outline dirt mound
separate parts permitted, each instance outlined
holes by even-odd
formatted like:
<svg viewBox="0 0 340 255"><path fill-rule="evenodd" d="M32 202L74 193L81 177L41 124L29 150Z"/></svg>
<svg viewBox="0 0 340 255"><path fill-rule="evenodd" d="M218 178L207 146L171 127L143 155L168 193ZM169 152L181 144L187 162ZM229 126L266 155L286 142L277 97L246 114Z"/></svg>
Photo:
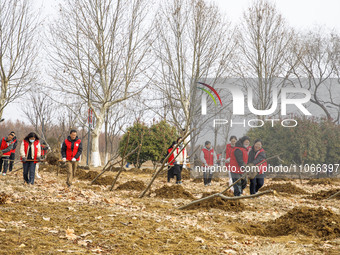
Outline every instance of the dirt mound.
<svg viewBox="0 0 340 255"><path fill-rule="evenodd" d="M121 168L122 167L117 167L111 166L110 169L110 171L115 172L119 172ZM126 169L123 169L123 171L126 171Z"/></svg>
<svg viewBox="0 0 340 255"><path fill-rule="evenodd" d="M265 186L260 189L260 191L273 190L274 190L280 193L280 192L290 194L307 194L309 193L300 188L296 186L291 183L285 183L283 184L273 184Z"/></svg>
<svg viewBox="0 0 340 255"><path fill-rule="evenodd" d="M181 185L177 185L169 186L166 185L156 190L155 189L156 197L167 198L180 198L191 199L195 199L195 197L189 192L185 190L184 189Z"/></svg>
<svg viewBox="0 0 340 255"><path fill-rule="evenodd" d="M286 214L274 220L266 222L262 224L254 224L247 227L240 227L236 229L243 234L267 236L271 237L282 236L293 234L300 234L308 236L311 236L328 239L340 237L340 215L335 214L334 212L328 209L324 209L320 207L316 209L305 207L296 207Z"/></svg>
<svg viewBox="0 0 340 255"><path fill-rule="evenodd" d="M275 182L278 181L290 181L294 180L290 178L278 177L274 177L276 178L271 178L270 180Z"/></svg>
<svg viewBox="0 0 340 255"><path fill-rule="evenodd" d="M77 169L90 170L90 167L88 166L83 166L79 165L78 164Z"/></svg>
<svg viewBox="0 0 340 255"><path fill-rule="evenodd" d="M130 181L126 182L122 184L117 187L117 190L134 190L141 191L145 189L146 187L144 183L145 182L139 181Z"/></svg>
<svg viewBox="0 0 340 255"><path fill-rule="evenodd" d="M99 173L100 172L94 171L86 171L79 169L78 169L76 173L76 177L81 180L87 180L92 181ZM94 184L103 185L111 185L113 182L114 178L111 176L100 176L94 183Z"/></svg>
<svg viewBox="0 0 340 255"><path fill-rule="evenodd" d="M203 178L196 178L192 180L192 182L197 183L203 183Z"/></svg>
<svg viewBox="0 0 340 255"><path fill-rule="evenodd" d="M209 209L214 208L223 210L228 211L234 211L236 212L243 211L247 208L246 207L242 202L238 201L225 200L220 197L216 197L209 199L193 205L187 208L188 209ZM218 193L219 192L205 192L207 193L203 193L202 198Z"/></svg>
<svg viewBox="0 0 340 255"><path fill-rule="evenodd" d="M317 185L327 185L336 184L337 182L336 180L329 178L322 178L320 179L312 179L307 182L307 184L312 186Z"/></svg>
<svg viewBox="0 0 340 255"><path fill-rule="evenodd" d="M137 173L138 174L151 174L155 172L156 170L149 168L142 168L144 169L136 168L131 168L133 169L128 169L129 172Z"/></svg>
<svg viewBox="0 0 340 255"><path fill-rule="evenodd" d="M50 165L58 165L59 161L59 154L53 153L49 153L48 155L47 153L46 160Z"/></svg>
<svg viewBox="0 0 340 255"><path fill-rule="evenodd" d="M86 171L79 169L78 169L76 173L76 177L77 175L78 179L83 180L93 180L99 173L96 171Z"/></svg>
<svg viewBox="0 0 340 255"><path fill-rule="evenodd" d="M326 199L335 194L335 193L340 191L340 189L332 189L334 190L325 191L323 190L313 194L311 196L307 196L306 198L316 200L322 200ZM340 200L340 194L339 196L337 196L333 199L337 199Z"/></svg>
<svg viewBox="0 0 340 255"><path fill-rule="evenodd" d="M1 192L0 195L0 204L5 204L7 200L9 200L10 197L11 196L3 192Z"/></svg>

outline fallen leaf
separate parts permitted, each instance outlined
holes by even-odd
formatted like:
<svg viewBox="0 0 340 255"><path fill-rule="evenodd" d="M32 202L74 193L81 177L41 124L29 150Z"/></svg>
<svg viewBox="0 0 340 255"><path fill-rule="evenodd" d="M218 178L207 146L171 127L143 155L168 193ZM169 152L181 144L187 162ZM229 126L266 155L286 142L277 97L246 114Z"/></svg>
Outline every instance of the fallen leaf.
<svg viewBox="0 0 340 255"><path fill-rule="evenodd" d="M195 237L194 241L197 242L204 243L204 240L200 237Z"/></svg>
<svg viewBox="0 0 340 255"><path fill-rule="evenodd" d="M69 229L69 227L66 231L66 238L69 240L74 240L78 237L74 234L74 230L73 229Z"/></svg>
<svg viewBox="0 0 340 255"><path fill-rule="evenodd" d="M84 233L79 236L84 237L85 237L91 234L91 232L87 232L85 233Z"/></svg>

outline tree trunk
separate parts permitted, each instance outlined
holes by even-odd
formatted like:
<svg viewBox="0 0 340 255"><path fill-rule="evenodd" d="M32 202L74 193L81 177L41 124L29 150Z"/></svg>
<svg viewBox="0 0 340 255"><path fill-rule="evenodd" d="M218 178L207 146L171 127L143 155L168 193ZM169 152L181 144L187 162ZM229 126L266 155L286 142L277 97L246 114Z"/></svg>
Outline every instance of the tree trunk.
<svg viewBox="0 0 340 255"><path fill-rule="evenodd" d="M0 120L2 117L3 113L6 103L6 94L8 86L8 81L3 79L1 81L0 101Z"/></svg>
<svg viewBox="0 0 340 255"><path fill-rule="evenodd" d="M92 138L91 147L91 165L95 167L101 166L101 160L99 146L99 140L100 132L102 128L103 122L103 116L105 112L105 110L100 112L102 115L97 117L96 120L96 124L94 129L91 134Z"/></svg>

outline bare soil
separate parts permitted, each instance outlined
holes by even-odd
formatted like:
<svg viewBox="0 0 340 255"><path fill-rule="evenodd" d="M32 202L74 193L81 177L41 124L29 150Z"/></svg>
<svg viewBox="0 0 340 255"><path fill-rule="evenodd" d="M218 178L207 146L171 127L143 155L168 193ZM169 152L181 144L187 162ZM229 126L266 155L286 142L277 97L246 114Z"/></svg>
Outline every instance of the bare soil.
<svg viewBox="0 0 340 255"><path fill-rule="evenodd" d="M308 180L300 184L300 180L278 181L265 179L264 189L275 189L279 195L268 195L231 203L224 201L213 201L185 210L176 209L204 196L222 191L229 181L222 178L217 182L212 182L212 186L205 187L202 182L196 183L183 178L183 185L175 185L173 180L169 185L165 177L156 178L149 196L138 198L141 192L135 189L116 189L110 192L108 188L117 173L109 171L103 174L100 184L90 185L91 179L103 169L92 167L89 171L79 170L71 188L66 187L66 171L61 171L57 166L41 166L40 172L42 179L37 179L34 185L23 185L22 170L0 177L0 254L262 254L338 254L340 247L339 219L340 215L340 204L337 199L325 200L326 196L340 189L340 182L310 185ZM136 172L128 169L119 176L119 182L131 187L132 181L148 184L153 173L149 170ZM249 185L244 193L249 195ZM310 197L318 197L318 201Z"/></svg>

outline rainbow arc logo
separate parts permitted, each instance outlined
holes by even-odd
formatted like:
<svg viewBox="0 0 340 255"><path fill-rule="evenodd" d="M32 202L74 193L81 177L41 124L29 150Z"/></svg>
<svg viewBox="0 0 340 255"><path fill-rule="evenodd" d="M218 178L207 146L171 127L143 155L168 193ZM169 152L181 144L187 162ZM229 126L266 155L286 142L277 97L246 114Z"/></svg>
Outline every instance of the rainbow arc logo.
<svg viewBox="0 0 340 255"><path fill-rule="evenodd" d="M200 82L196 82L199 84L204 86L209 89L215 94L219 101L221 106L223 106L221 99L219 95L215 89L211 86L207 84ZM213 95L210 91L204 88L199 87L197 88L205 92L211 97L215 104L216 106L217 104L217 103L214 96Z"/></svg>

